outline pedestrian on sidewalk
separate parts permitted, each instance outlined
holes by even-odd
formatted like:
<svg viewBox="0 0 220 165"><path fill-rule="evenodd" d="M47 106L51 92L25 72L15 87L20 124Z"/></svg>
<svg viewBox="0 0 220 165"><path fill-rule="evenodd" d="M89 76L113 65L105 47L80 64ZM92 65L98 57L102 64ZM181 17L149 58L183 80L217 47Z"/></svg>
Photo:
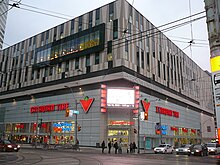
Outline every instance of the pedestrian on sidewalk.
<svg viewBox="0 0 220 165"><path fill-rule="evenodd" d="M131 142L129 146L130 146L130 153L133 153L133 143Z"/></svg>
<svg viewBox="0 0 220 165"><path fill-rule="evenodd" d="M117 154L118 146L117 140L114 144L115 152L115 154Z"/></svg>
<svg viewBox="0 0 220 165"><path fill-rule="evenodd" d="M133 151L135 154L135 149L137 148L136 145L135 141L134 143L133 141Z"/></svg>
<svg viewBox="0 0 220 165"><path fill-rule="evenodd" d="M105 145L104 139L101 145L102 149L102 153L104 153Z"/></svg>
<svg viewBox="0 0 220 165"><path fill-rule="evenodd" d="M111 151L112 144L110 140L108 143L108 152L110 155Z"/></svg>

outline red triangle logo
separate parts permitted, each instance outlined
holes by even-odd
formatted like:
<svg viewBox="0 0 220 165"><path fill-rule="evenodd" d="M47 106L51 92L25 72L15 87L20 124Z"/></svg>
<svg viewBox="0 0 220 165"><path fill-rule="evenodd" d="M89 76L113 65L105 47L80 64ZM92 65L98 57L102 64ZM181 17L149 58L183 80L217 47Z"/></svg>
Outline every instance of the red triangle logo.
<svg viewBox="0 0 220 165"><path fill-rule="evenodd" d="M92 104L95 99L93 98L88 98L90 99L80 100L80 103L85 113L89 113L88 112Z"/></svg>
<svg viewBox="0 0 220 165"><path fill-rule="evenodd" d="M144 112L148 112L150 106L150 102L147 102L143 100L141 100L142 105L144 110Z"/></svg>

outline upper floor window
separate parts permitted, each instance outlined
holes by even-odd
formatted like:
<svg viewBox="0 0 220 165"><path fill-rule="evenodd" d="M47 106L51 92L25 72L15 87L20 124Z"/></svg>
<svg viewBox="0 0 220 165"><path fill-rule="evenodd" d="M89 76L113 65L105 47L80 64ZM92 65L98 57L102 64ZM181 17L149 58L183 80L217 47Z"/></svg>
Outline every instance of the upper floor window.
<svg viewBox="0 0 220 165"><path fill-rule="evenodd" d="M118 19L117 19L113 21L113 39L117 39L118 37Z"/></svg>
<svg viewBox="0 0 220 165"><path fill-rule="evenodd" d="M96 19L95 23L96 25L100 24L100 8L98 9L96 9Z"/></svg>
<svg viewBox="0 0 220 165"><path fill-rule="evenodd" d="M109 4L109 21L113 21L114 13L114 3L115 2Z"/></svg>
<svg viewBox="0 0 220 165"><path fill-rule="evenodd" d="M82 16L79 17L78 26L78 32L82 31Z"/></svg>
<svg viewBox="0 0 220 165"><path fill-rule="evenodd" d="M72 20L71 21L71 27L70 34L74 34L74 21L75 23L74 19Z"/></svg>
<svg viewBox="0 0 220 165"><path fill-rule="evenodd" d="M78 56L75 60L75 69L79 69L79 58Z"/></svg>
<svg viewBox="0 0 220 165"><path fill-rule="evenodd" d="M90 55L87 55L86 58L86 66L90 66Z"/></svg>
<svg viewBox="0 0 220 165"><path fill-rule="evenodd" d="M92 24L93 12L90 12L89 15L89 23L88 28L91 28L92 26Z"/></svg>
<svg viewBox="0 0 220 165"><path fill-rule="evenodd" d="M99 64L100 58L100 57L99 53L95 53L95 65Z"/></svg>

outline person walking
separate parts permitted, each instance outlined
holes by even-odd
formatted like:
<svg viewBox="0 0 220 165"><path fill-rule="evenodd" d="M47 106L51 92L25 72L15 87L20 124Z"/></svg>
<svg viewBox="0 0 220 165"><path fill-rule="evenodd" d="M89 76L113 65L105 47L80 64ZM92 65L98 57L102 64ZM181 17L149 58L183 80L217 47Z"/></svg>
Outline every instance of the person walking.
<svg viewBox="0 0 220 165"><path fill-rule="evenodd" d="M137 148L136 145L135 141L134 143L133 141L133 151L135 154L135 149Z"/></svg>
<svg viewBox="0 0 220 165"><path fill-rule="evenodd" d="M133 143L131 142L129 146L130 146L130 153L133 153Z"/></svg>
<svg viewBox="0 0 220 165"><path fill-rule="evenodd" d="M115 154L117 154L118 146L117 140L114 144L115 152Z"/></svg>
<svg viewBox="0 0 220 165"><path fill-rule="evenodd" d="M110 155L111 151L112 144L110 140L108 144L108 150L109 148L108 152Z"/></svg>
<svg viewBox="0 0 220 165"><path fill-rule="evenodd" d="M104 139L101 145L102 149L102 153L104 153L105 145Z"/></svg>

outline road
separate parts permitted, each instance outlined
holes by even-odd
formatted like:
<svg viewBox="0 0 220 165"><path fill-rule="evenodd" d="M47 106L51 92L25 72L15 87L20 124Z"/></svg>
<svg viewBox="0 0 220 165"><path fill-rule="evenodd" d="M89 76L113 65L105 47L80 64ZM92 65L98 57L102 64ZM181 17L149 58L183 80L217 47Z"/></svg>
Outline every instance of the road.
<svg viewBox="0 0 220 165"><path fill-rule="evenodd" d="M90 153L78 151L66 150L61 151L53 150L31 149L22 149L18 152L0 152L0 165L30 165L34 164L41 165L147 165L159 165L157 164L164 165L213 165L220 165L220 159L214 155L210 155L207 157L191 156L189 157L185 155L165 154L124 154L103 154L95 152Z"/></svg>

